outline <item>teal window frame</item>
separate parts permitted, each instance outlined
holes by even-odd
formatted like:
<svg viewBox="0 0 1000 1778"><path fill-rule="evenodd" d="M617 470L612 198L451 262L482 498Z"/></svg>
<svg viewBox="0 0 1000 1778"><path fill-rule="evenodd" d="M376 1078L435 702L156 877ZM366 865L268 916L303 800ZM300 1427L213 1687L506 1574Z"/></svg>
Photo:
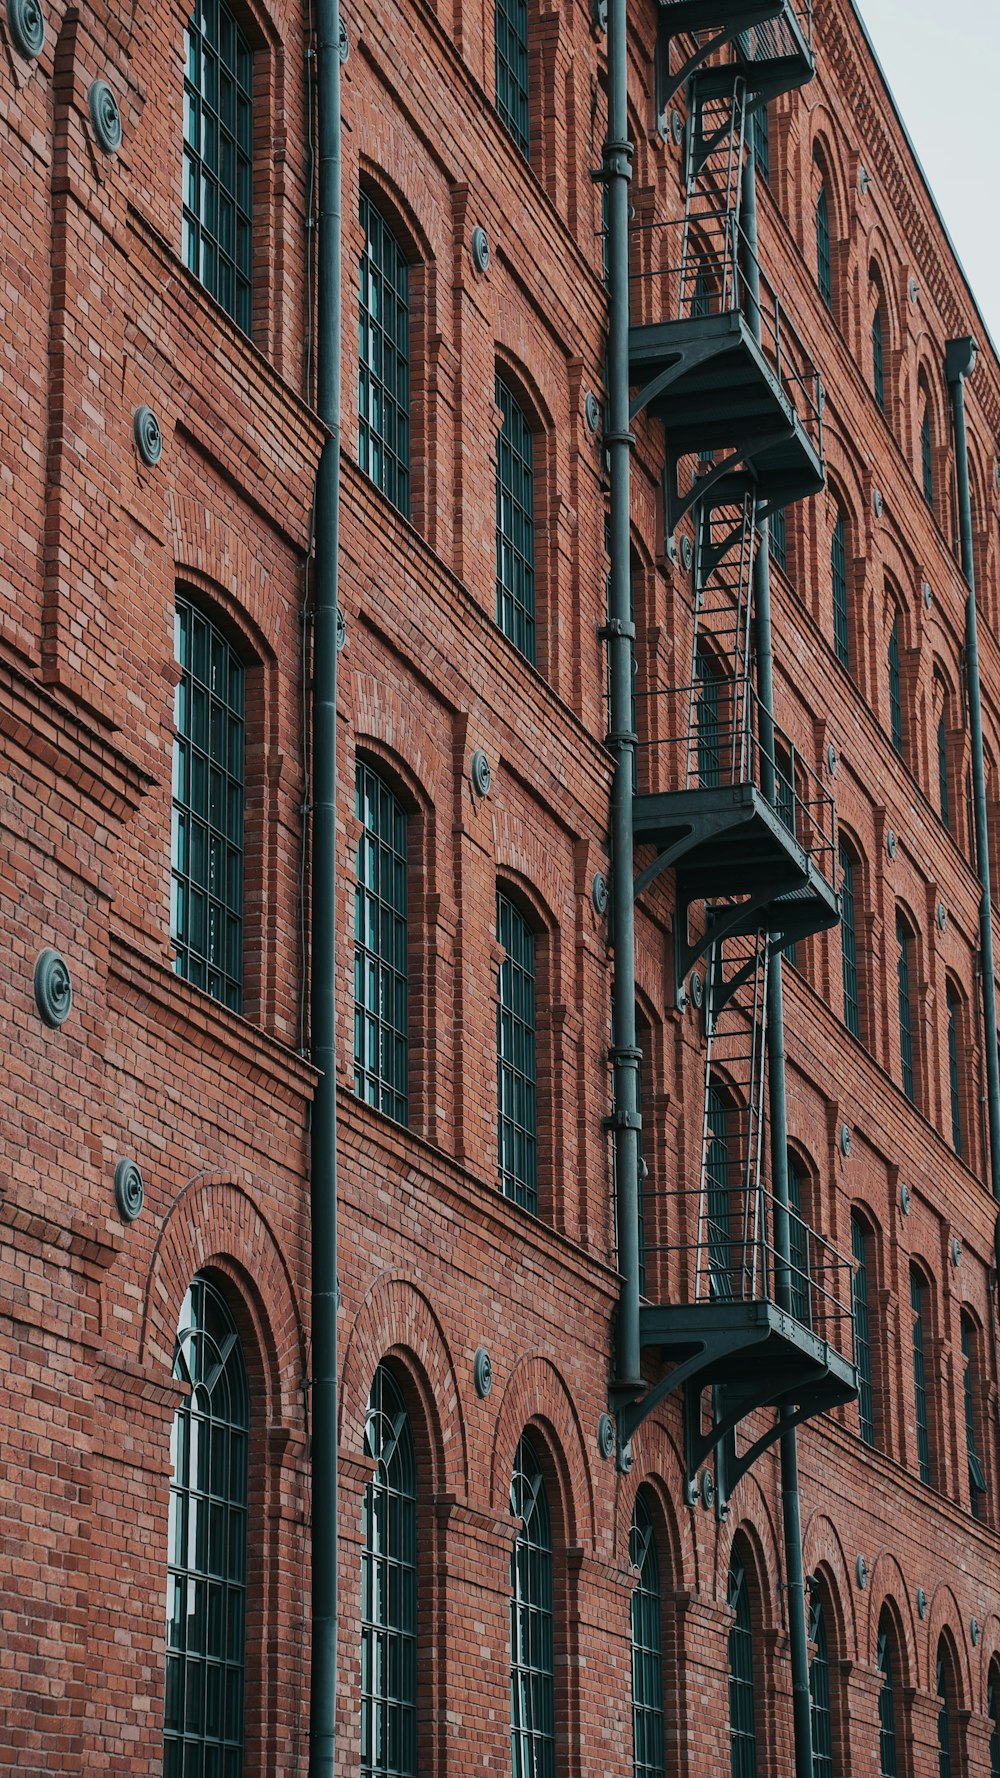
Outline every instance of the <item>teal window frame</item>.
<svg viewBox="0 0 1000 1778"><path fill-rule="evenodd" d="M834 652L841 665L849 671L851 666L851 658L848 601L846 538L846 520L842 509L838 508L831 539L831 574Z"/></svg>
<svg viewBox="0 0 1000 1778"><path fill-rule="evenodd" d="M555 1683L552 1527L545 1482L538 1454L530 1438L524 1433L517 1446L510 1492L510 1509L519 1526L511 1557L510 1631L511 1635L511 1734L513 1778L555 1778Z"/></svg>
<svg viewBox="0 0 1000 1778"><path fill-rule="evenodd" d="M175 736L173 755L171 867L171 940L176 951L174 971L235 1012L242 1012L244 986L245 754L246 668L235 647L211 619L187 597L177 595L175 611L175 654L181 673L175 692Z"/></svg>
<svg viewBox="0 0 1000 1778"><path fill-rule="evenodd" d="M854 1264L852 1287L853 1354L859 1385L858 1406L860 1435L864 1443L872 1448L875 1443L874 1400L870 1324L869 1269L871 1236L857 1213L851 1212L852 1257Z"/></svg>
<svg viewBox="0 0 1000 1778"><path fill-rule="evenodd" d="M903 916L897 912L896 922L897 960L897 988L901 1065L901 1082L904 1093L911 1102L915 1102L915 1074L911 983L912 973L913 939Z"/></svg>
<svg viewBox="0 0 1000 1778"><path fill-rule="evenodd" d="M902 756L904 752L904 731L902 697L899 625L898 610L893 617L887 648L887 660L890 724L890 737L894 748Z"/></svg>
<svg viewBox="0 0 1000 1778"><path fill-rule="evenodd" d="M497 892L497 939L505 954L499 970L497 1025L498 1159L500 1185L504 1195L535 1215L538 1209L536 935L507 893Z"/></svg>
<svg viewBox="0 0 1000 1778"><path fill-rule="evenodd" d="M852 853L841 838L839 846L842 966L844 1006L844 1022L850 1034L860 1039L861 1029L856 920L856 864Z"/></svg>
<svg viewBox="0 0 1000 1778"><path fill-rule="evenodd" d="M707 1252L711 1296L716 1300L731 1301L739 1297L735 1247L732 1224L732 1198L730 1178L730 1108L717 1088L710 1085L707 1097L707 1147L705 1160Z"/></svg>
<svg viewBox="0 0 1000 1778"><path fill-rule="evenodd" d="M895 1636L887 1613L883 1611L880 1616L877 1633L877 1667L882 1679L878 1702L879 1732L880 1778L898 1778L898 1749L896 1719L896 1702L894 1668L894 1652Z"/></svg>
<svg viewBox="0 0 1000 1778"><path fill-rule="evenodd" d="M960 1022L962 1011L962 1002L953 984L949 980L946 984L946 1004L950 1110L952 1145L957 1156L963 1158L963 1130L960 1065Z"/></svg>
<svg viewBox="0 0 1000 1778"><path fill-rule="evenodd" d="M387 782L364 760L356 765L356 814L362 828L356 862L355 901L354 1073L356 1094L362 1100L405 1126L409 1112L408 1073L409 1022L408 821L404 807Z"/></svg>
<svg viewBox="0 0 1000 1778"><path fill-rule="evenodd" d="M777 507L770 515L768 523L770 557L782 572L787 572L787 520L786 507Z"/></svg>
<svg viewBox="0 0 1000 1778"><path fill-rule="evenodd" d="M495 80L496 110L501 121L525 159L530 157L530 80L528 0L495 0L494 13L495 41Z"/></svg>
<svg viewBox="0 0 1000 1778"><path fill-rule="evenodd" d="M365 1453L377 1466L364 1491L362 1509L360 1692L361 1778L417 1778L417 1664L418 1642L417 1601L418 1578L417 1477L412 1428L401 1390L390 1370L382 1363L375 1372L366 1415Z"/></svg>
<svg viewBox="0 0 1000 1778"><path fill-rule="evenodd" d="M666 1778L664 1730L664 1685L661 1578L653 1518L640 1488L635 1500L629 1543L630 1563L640 1571L631 1598L631 1626L634 1778Z"/></svg>
<svg viewBox="0 0 1000 1778"><path fill-rule="evenodd" d="M951 832L951 819L949 785L949 751L948 747L946 713L942 710L937 727L937 754L939 801L942 822L947 831Z"/></svg>
<svg viewBox="0 0 1000 1778"><path fill-rule="evenodd" d="M952 1730L947 1665L943 1652L943 1646L939 1643L936 1666L936 1693L939 1703L937 1718L938 1768L939 1778L952 1778L953 1769L952 1750Z"/></svg>
<svg viewBox="0 0 1000 1778"><path fill-rule="evenodd" d="M821 183L815 210L815 226L817 269L817 285L824 304L832 309L833 287L829 202L825 184Z"/></svg>
<svg viewBox="0 0 1000 1778"><path fill-rule="evenodd" d="M499 628L533 666L536 660L535 485L534 442L532 429L508 382L497 373L494 398L503 418L497 441L496 472L496 615Z"/></svg>
<svg viewBox="0 0 1000 1778"><path fill-rule="evenodd" d="M963 1397L970 1503L971 1514L979 1521L983 1516L983 1504L987 1491L984 1469L978 1451L976 1406L975 1402L976 1336L974 1325L967 1314L962 1314L960 1327L961 1347L963 1362Z"/></svg>
<svg viewBox="0 0 1000 1778"><path fill-rule="evenodd" d="M989 1668L987 1691L987 1714L991 1727L989 1746L990 1762L990 1778L1000 1778L1000 1674L995 1660Z"/></svg>
<svg viewBox="0 0 1000 1778"><path fill-rule="evenodd" d="M803 1174L793 1154L789 1153L787 1159L788 1202L789 1208L789 1255L791 1264L790 1313L805 1326L811 1326L811 1296L808 1239L808 1229L803 1217Z"/></svg>
<svg viewBox="0 0 1000 1778"><path fill-rule="evenodd" d="M708 650L699 646L695 657L696 699L695 718L696 726L695 747L699 783L702 789L719 788L722 783L723 748L722 721L722 699L724 680Z"/></svg>
<svg viewBox="0 0 1000 1778"><path fill-rule="evenodd" d="M197 0L185 34L182 236L183 261L244 334L252 333L253 219L253 48L224 0Z"/></svg>
<svg viewBox="0 0 1000 1778"><path fill-rule="evenodd" d="M932 1482L929 1421L929 1403L926 1376L926 1307L928 1286L915 1267L910 1269L910 1299L913 1316L912 1331L912 1346L914 1389L914 1406L919 1480L928 1485Z"/></svg>
<svg viewBox="0 0 1000 1778"><path fill-rule="evenodd" d="M359 197L359 216L364 242L359 271L358 446L359 467L406 519L410 517L411 487L411 344L410 267L403 248L380 209L364 190Z"/></svg>
<svg viewBox="0 0 1000 1778"><path fill-rule="evenodd" d="M809 1669L810 1709L813 1751L812 1778L834 1778L833 1739L829 1653L824 1611L818 1590L813 1590L810 1597L809 1614L809 1639L813 1644L814 1650Z"/></svg>
<svg viewBox="0 0 1000 1778"><path fill-rule="evenodd" d="M731 1778L757 1778L756 1692L753 1653L753 1625L745 1567L738 1553L734 1553L728 1570L727 1603L735 1615L728 1637L727 1650Z"/></svg>
<svg viewBox="0 0 1000 1778"><path fill-rule="evenodd" d="M163 1778L243 1778L249 1469L250 1389L240 1336L228 1303L208 1275L199 1272L191 1281L180 1312L172 1375L189 1392L174 1414L171 1438L164 1733Z"/></svg>
<svg viewBox="0 0 1000 1778"><path fill-rule="evenodd" d="M750 148L758 174L766 185L770 185L770 145L769 108L767 102L763 101L755 105L749 116L747 130Z"/></svg>
<svg viewBox="0 0 1000 1778"><path fill-rule="evenodd" d="M920 430L921 474L922 491L926 503L933 512L934 500L933 438L929 397L925 394L922 411Z"/></svg>
<svg viewBox="0 0 1000 1778"><path fill-rule="evenodd" d="M884 416L886 409L886 400L884 358L884 329L882 305L878 302L874 312L871 331L873 375L873 391L877 405Z"/></svg>

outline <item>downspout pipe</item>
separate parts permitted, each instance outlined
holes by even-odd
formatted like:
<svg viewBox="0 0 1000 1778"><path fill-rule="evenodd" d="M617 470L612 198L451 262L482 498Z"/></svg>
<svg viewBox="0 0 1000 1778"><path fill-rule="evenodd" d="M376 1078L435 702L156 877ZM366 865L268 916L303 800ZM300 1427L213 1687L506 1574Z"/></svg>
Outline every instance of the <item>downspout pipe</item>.
<svg viewBox="0 0 1000 1778"><path fill-rule="evenodd" d="M780 1432L779 1450L792 1686L795 1778L813 1778L812 1729L806 1606L796 1429L793 1425ZM781 1309L792 1311L792 1291L787 1154L787 1117L782 966L782 952L776 951L769 960L766 992L769 1136L774 1223L776 1301ZM774 802L776 791L773 658L768 527L762 522L754 562L754 605L757 689L760 707L761 790ZM760 340L760 300L756 198L756 167L753 152L747 155L742 182L742 222L748 250L744 270L747 315L756 338ZM789 1409L779 1408L779 1422L787 1416Z"/></svg>
<svg viewBox="0 0 1000 1778"><path fill-rule="evenodd" d="M630 542L630 467L634 440L629 423L628 331L629 319L628 207L633 147L628 139L626 0L608 0L609 109L601 172L607 195L609 303L608 394L604 441L610 469L610 583L606 631L609 687L608 741L615 761L610 814L610 871L609 941L613 956L613 997L611 1043L612 1111L619 1270L622 1280L616 1334L612 1392L616 1405L622 1406L641 1392L639 1329L639 1051L636 1041L634 929L633 765L637 742L632 715L632 681L635 633L631 605Z"/></svg>
<svg viewBox="0 0 1000 1778"><path fill-rule="evenodd" d="M317 330L316 343L317 412L327 432L317 470L314 513L314 578L311 726L312 756L312 868L310 1008L311 1056L318 1075L311 1111L310 1155L312 1386L311 1492L312 1500L311 1631L309 1778L334 1778L337 1644L337 1295L336 968L336 898L337 662L341 412L341 32L338 0L316 0L318 149Z"/></svg>
<svg viewBox="0 0 1000 1778"><path fill-rule="evenodd" d="M973 794L977 873L980 885L980 946L982 958L982 989L989 1138L990 1185L995 1199L1000 1200L1000 1061L997 1050L997 1024L990 877L989 845L978 646L974 561L964 387L975 366L978 345L972 337L958 337L947 342L944 368L952 403L959 516L961 566L967 585L965 644L967 690L972 751Z"/></svg>

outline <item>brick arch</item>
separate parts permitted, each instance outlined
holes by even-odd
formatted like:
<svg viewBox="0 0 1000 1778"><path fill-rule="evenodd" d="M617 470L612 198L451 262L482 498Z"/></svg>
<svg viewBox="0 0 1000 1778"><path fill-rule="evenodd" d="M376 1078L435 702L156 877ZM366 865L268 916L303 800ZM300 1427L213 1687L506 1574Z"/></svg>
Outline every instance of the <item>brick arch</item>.
<svg viewBox="0 0 1000 1778"><path fill-rule="evenodd" d="M915 1588L911 1587L895 1555L883 1548L877 1554L870 1568L866 1590L867 1604L866 1617L859 1613L861 1619L858 1649L859 1657L873 1667L876 1663L878 1624L883 1609L888 1608L897 1632L900 1659L905 1667L900 1679L907 1684L916 1684L919 1668L917 1649L917 1632L918 1622L915 1618Z"/></svg>
<svg viewBox="0 0 1000 1778"><path fill-rule="evenodd" d="M432 814L436 793L441 787L441 752L425 724L415 719L413 703L403 699L397 690L372 674L356 671L350 677L351 709L355 754L366 752L366 743L372 743L397 773L413 801Z"/></svg>
<svg viewBox="0 0 1000 1778"><path fill-rule="evenodd" d="M455 1365L445 1332L428 1298L406 1276L386 1271L374 1281L355 1317L343 1356L339 1410L339 1437L344 1446L360 1454L364 1448L366 1416L372 1381L379 1364L388 1357L395 1358L411 1377L421 1401L433 1466L435 1491L446 1490L464 1499L468 1488L467 1438Z"/></svg>
<svg viewBox="0 0 1000 1778"><path fill-rule="evenodd" d="M515 814L505 808L495 807L491 810L496 876L510 880L515 888L522 887L529 900L536 904L543 923L557 938L565 925L571 931L574 925L572 906L567 905L572 886L572 880L559 869L558 856L554 856L552 846Z"/></svg>
<svg viewBox="0 0 1000 1778"><path fill-rule="evenodd" d="M986 1715L989 1673L992 1666L996 1670L998 1687L998 1701L1000 1701L1000 1612L990 1611L981 1624L979 1643L976 1652L979 1662L978 1686L972 1697L972 1707Z"/></svg>
<svg viewBox="0 0 1000 1778"><path fill-rule="evenodd" d="M538 1355L527 1355L517 1362L506 1382L498 1408L491 1459L490 1491L491 1505L498 1515L507 1515L514 1454L522 1433L534 1424L545 1435L551 1460L557 1469L564 1496L564 1532L567 1543L586 1540L592 1550L596 1537L594 1487L586 1442L575 1405L563 1377L551 1361Z"/></svg>
<svg viewBox="0 0 1000 1778"><path fill-rule="evenodd" d="M420 197L431 198L422 181L412 177L413 169L407 158L387 153L376 158L362 150L358 160L357 193L353 200L352 218L357 222L361 194L367 196L392 231L408 264L431 266L442 256L433 245L432 232L438 219L433 201L429 201L425 213L421 213ZM368 137L383 124L377 113L366 118ZM408 177L414 190L405 188L399 181ZM394 169L392 175L385 170L390 166Z"/></svg>
<svg viewBox="0 0 1000 1778"><path fill-rule="evenodd" d="M930 1594L927 1618L925 1623L927 1660L926 1682L928 1690L935 1690L935 1671L938 1646L943 1635L950 1651L959 1692L955 1701L958 1711L967 1709L973 1696L973 1688L969 1649L968 1625L950 1583L941 1581Z"/></svg>
<svg viewBox="0 0 1000 1778"><path fill-rule="evenodd" d="M836 145L838 133L832 115L822 106L816 106L808 120L807 160L809 195L805 211L808 230L812 230L816 199L816 168L822 177L827 193L830 216L832 241L848 241L850 237L850 223L852 208L849 192L849 178L842 152ZM810 267L814 260L807 256Z"/></svg>
<svg viewBox="0 0 1000 1778"><path fill-rule="evenodd" d="M723 1604L727 1597L729 1568L735 1544L739 1541L752 1562L752 1578L759 1608L761 1625L765 1628L781 1628L777 1609L778 1592L771 1579L782 1572L782 1555L777 1525L763 1487L752 1471L740 1482L740 1512L731 1509L730 1517L720 1529L715 1548L714 1597Z"/></svg>
<svg viewBox="0 0 1000 1778"><path fill-rule="evenodd" d="M275 661L275 643L288 621L288 602L275 596L279 578L269 573L267 559L253 552L242 533L225 522L208 501L171 490L167 501L167 522L170 528L175 580L190 579L193 586L219 599L221 609L247 634L256 656L270 667Z"/></svg>
<svg viewBox="0 0 1000 1778"><path fill-rule="evenodd" d="M172 1365L178 1317L183 1297L194 1274L216 1264L252 1304L261 1348L260 1356L272 1399L272 1419L288 1422L299 1416L301 1379L306 1373L306 1345L303 1323L294 1286L279 1243L250 1192L224 1175L199 1175L188 1182L175 1199L156 1240L146 1278L139 1342L140 1362L164 1365L168 1374Z"/></svg>
<svg viewBox="0 0 1000 1778"><path fill-rule="evenodd" d="M803 1528L803 1554L806 1573L816 1573L823 1580L834 1618L840 1655L855 1655L859 1647L860 1634L858 1621L856 1581L852 1564L839 1533L831 1518L819 1509L814 1509Z"/></svg>
<svg viewBox="0 0 1000 1778"><path fill-rule="evenodd" d="M682 1449L662 1423L651 1418L645 1422L640 1434L633 1441L634 1463L628 1475L618 1477L615 1511L615 1555L624 1566L628 1563L629 1539L635 1500L640 1488L644 1487L655 1496L664 1531L670 1583L677 1590L696 1586L697 1546L691 1534L692 1515L686 1512L681 1519L677 1511L677 1480L684 1474Z"/></svg>

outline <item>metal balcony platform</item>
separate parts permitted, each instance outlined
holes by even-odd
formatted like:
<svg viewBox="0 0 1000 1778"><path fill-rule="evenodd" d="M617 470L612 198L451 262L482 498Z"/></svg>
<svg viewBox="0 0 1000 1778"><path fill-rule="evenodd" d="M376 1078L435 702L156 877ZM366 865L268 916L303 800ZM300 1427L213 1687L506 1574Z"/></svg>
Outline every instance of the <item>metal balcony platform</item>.
<svg viewBox="0 0 1000 1778"><path fill-rule="evenodd" d="M687 80L725 45L731 45L733 59L720 67L720 74L731 82L734 68L743 79L749 97L763 102L808 83L815 71L812 43L811 0L660 0L658 19L658 104L665 108ZM675 70L669 71L669 42L681 34L694 36L694 47Z"/></svg>
<svg viewBox="0 0 1000 1778"><path fill-rule="evenodd" d="M638 391L630 407L632 418L644 410L664 422L667 443L669 522L672 527L692 500L678 495L677 468L682 457L698 454L722 457L714 472L721 478L741 462L751 470L761 504L773 509L812 496L824 486L818 398L798 380L796 388L809 423L799 415L788 377L774 367L741 311L732 307L719 313L658 321L629 329L630 382ZM703 495L713 473L700 476L695 490Z"/></svg>

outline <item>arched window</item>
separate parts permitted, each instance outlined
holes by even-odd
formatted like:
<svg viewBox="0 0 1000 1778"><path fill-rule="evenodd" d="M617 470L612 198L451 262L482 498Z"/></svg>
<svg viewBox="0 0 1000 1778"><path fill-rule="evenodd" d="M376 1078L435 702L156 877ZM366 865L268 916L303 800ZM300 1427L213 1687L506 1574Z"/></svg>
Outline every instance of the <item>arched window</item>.
<svg viewBox="0 0 1000 1778"><path fill-rule="evenodd" d="M640 1572L632 1594L631 1611L632 1669L635 1778L665 1778L663 1699L662 1603L659 1563L656 1547L653 1521L640 1489L636 1498L630 1534L630 1561Z"/></svg>
<svg viewBox="0 0 1000 1778"><path fill-rule="evenodd" d="M836 657L845 668L851 668L848 614L848 595L846 541L846 520L843 510L838 508L831 540L831 573L833 616L833 638Z"/></svg>
<svg viewBox="0 0 1000 1778"><path fill-rule="evenodd" d="M527 0L495 0L495 74L496 106L499 117L523 155L528 158L530 143L529 70L529 20Z"/></svg>
<svg viewBox="0 0 1000 1778"><path fill-rule="evenodd" d="M937 755L939 800L942 823L947 830L951 830L950 800L949 791L949 759L947 717L947 703L942 708L937 727Z"/></svg>
<svg viewBox="0 0 1000 1778"><path fill-rule="evenodd" d="M932 1479L930 1451L929 1416L926 1376L926 1349L927 1287L916 1267L910 1269L910 1297L913 1316L912 1333L915 1421L917 1448L918 1471L921 1481L929 1484Z"/></svg>
<svg viewBox="0 0 1000 1778"><path fill-rule="evenodd" d="M815 210L815 222L817 269L817 282L821 297L828 308L832 308L833 289L829 205L825 184L821 183Z"/></svg>
<svg viewBox="0 0 1000 1778"><path fill-rule="evenodd" d="M242 1010L243 988L245 667L223 633L184 596L176 600L175 649L181 675L175 691L175 736L173 762L172 885L171 936L176 952L175 970L237 1013Z"/></svg>
<svg viewBox="0 0 1000 1778"><path fill-rule="evenodd" d="M209 5L196 5L185 34L185 48L182 249L185 262L246 335L251 332L252 304L253 51L225 0Z"/></svg>
<svg viewBox="0 0 1000 1778"><path fill-rule="evenodd" d="M728 1672L731 1778L757 1778L756 1702L753 1654L753 1629L746 1571L738 1553L734 1553L729 1568L727 1602L735 1617L728 1636Z"/></svg>
<svg viewBox="0 0 1000 1778"><path fill-rule="evenodd" d="M931 409L929 398L925 391L922 406L920 429L921 474L923 494L926 502L933 512L934 502L933 444Z"/></svg>
<svg viewBox="0 0 1000 1778"><path fill-rule="evenodd" d="M897 912L896 920L898 1009L901 1061L901 1079L904 1092L912 1102L915 1098L915 1080L911 989L913 950L913 939L904 917Z"/></svg>
<svg viewBox="0 0 1000 1778"><path fill-rule="evenodd" d="M833 1778L834 1770L830 1683L830 1667L825 1619L820 1592L817 1586L812 1592L810 1600L809 1623L809 1640L815 1645L809 1675L813 1753L812 1778Z"/></svg>
<svg viewBox="0 0 1000 1778"><path fill-rule="evenodd" d="M880 1778L897 1778L898 1771L896 1718L896 1693L897 1677L895 1659L895 1638L890 1617L884 1609L879 1618L877 1637L877 1663L882 1682L879 1698L879 1714Z"/></svg>
<svg viewBox="0 0 1000 1778"><path fill-rule="evenodd" d="M770 149L769 110L766 102L761 102L751 111L748 121L749 146L755 162L758 174L765 184L769 184L770 174Z"/></svg>
<svg viewBox="0 0 1000 1778"><path fill-rule="evenodd" d="M497 444L496 477L496 576L497 622L501 630L533 665L535 660L534 472L532 432L527 419L506 382L498 375L496 379L496 402L503 416Z"/></svg>
<svg viewBox="0 0 1000 1778"><path fill-rule="evenodd" d="M842 837L839 844L842 961L844 1008L844 1022L851 1034L860 1038L861 1028L858 971L856 914L856 870L854 857Z"/></svg>
<svg viewBox="0 0 1000 1778"><path fill-rule="evenodd" d="M961 1158L963 1149L962 1105L960 1064L962 1000L950 980L946 985L947 1031L950 1109L952 1142L956 1154Z"/></svg>
<svg viewBox="0 0 1000 1778"><path fill-rule="evenodd" d="M731 1300L740 1294L733 1240L730 1177L730 1110L717 1088L711 1086L707 1096L706 1157L705 1161L708 1263L711 1294L717 1299Z"/></svg>
<svg viewBox="0 0 1000 1778"><path fill-rule="evenodd" d="M882 305L878 302L873 315L871 335L872 343L873 391L879 409L885 414L884 340L884 327Z"/></svg>
<svg viewBox="0 0 1000 1778"><path fill-rule="evenodd" d="M500 967L497 1020L499 1176L503 1193L531 1212L537 1211L537 1076L536 1045L535 936L515 904L501 891L497 897L497 938L505 953Z"/></svg>
<svg viewBox="0 0 1000 1778"><path fill-rule="evenodd" d="M789 1241L791 1268L791 1313L805 1325L810 1325L810 1292L808 1234L803 1215L803 1172L794 1155L789 1151L787 1161L789 1213Z"/></svg>
<svg viewBox="0 0 1000 1778"><path fill-rule="evenodd" d="M954 1738L956 1725L954 1719L954 1681L947 1649L943 1637L938 1646L936 1669L936 1689L938 1701L937 1729L939 1778L953 1778L953 1773L957 1774L960 1764L954 1757Z"/></svg>
<svg viewBox="0 0 1000 1778"><path fill-rule="evenodd" d="M990 1778L1000 1778L1000 1676L996 1662L992 1662L989 1671L987 1693L987 1713L991 1727L989 1748L990 1754Z"/></svg>
<svg viewBox="0 0 1000 1778"><path fill-rule="evenodd" d="M642 1296L647 1296L646 1207L648 1168L643 1154L644 1140L644 1127L641 1122L637 1137L638 1184L639 1290ZM641 1060L637 1072L637 1107L641 1120L644 1116L644 1100L647 1096L651 1056L652 1033L637 1004L636 1011L636 1043L641 1053Z"/></svg>
<svg viewBox="0 0 1000 1778"><path fill-rule="evenodd" d="M368 765L360 761L356 770L356 813L363 830L358 852L355 897L355 1089L359 1096L402 1124L408 1122L408 1014L407 819L402 805L382 778Z"/></svg>
<svg viewBox="0 0 1000 1778"><path fill-rule="evenodd" d="M970 1502L970 1509L974 1517L980 1520L986 1492L986 1480L978 1448L978 1420L977 1405L978 1389L976 1329L970 1317L964 1313L961 1318L961 1347L963 1362L963 1395Z"/></svg>
<svg viewBox="0 0 1000 1778"><path fill-rule="evenodd" d="M894 611L887 648L887 661L890 721L890 735L894 748L902 755L904 748L904 733L901 682L900 649L900 623L898 611Z"/></svg>
<svg viewBox="0 0 1000 1778"><path fill-rule="evenodd" d="M196 1274L182 1304L172 1374L188 1391L174 1418L171 1439L172 1471L169 1514L164 1751L164 1778L202 1778L208 1771L238 1778L242 1771L247 1548L249 1387L238 1330L223 1296L206 1275Z"/></svg>
<svg viewBox="0 0 1000 1778"><path fill-rule="evenodd" d="M722 782L723 735L722 730L722 704L723 680L709 651L699 645L696 655L695 665L696 687L696 746L699 783L702 788L718 788Z"/></svg>
<svg viewBox="0 0 1000 1778"><path fill-rule="evenodd" d="M771 559L783 572L787 572L787 530L786 509L780 506L772 512L768 521L769 541Z"/></svg>
<svg viewBox="0 0 1000 1778"><path fill-rule="evenodd" d="M410 319L409 270L403 250L385 219L364 191L360 198L360 222L366 238L360 266L359 317L359 420L358 443L360 467L406 518L410 517Z"/></svg>
<svg viewBox="0 0 1000 1778"><path fill-rule="evenodd" d="M554 1778L554 1681L552 1532L545 1483L535 1448L525 1433L517 1446L510 1495L511 1512L520 1524L511 1559L511 1700L513 1778Z"/></svg>
<svg viewBox="0 0 1000 1778"><path fill-rule="evenodd" d="M872 1369L870 1333L869 1266L870 1236L861 1218L852 1211L851 1220L852 1254L854 1265L852 1288L853 1335L854 1361L858 1375L859 1394L858 1398L860 1435L866 1444L873 1446L875 1442Z"/></svg>
<svg viewBox="0 0 1000 1778"><path fill-rule="evenodd" d="M412 1434L402 1395L390 1371L382 1364L375 1373L366 1416L365 1452L378 1465L365 1490L362 1510L361 1613L361 1778L415 1778L417 1767L416 1733L417 1563L416 1474Z"/></svg>

